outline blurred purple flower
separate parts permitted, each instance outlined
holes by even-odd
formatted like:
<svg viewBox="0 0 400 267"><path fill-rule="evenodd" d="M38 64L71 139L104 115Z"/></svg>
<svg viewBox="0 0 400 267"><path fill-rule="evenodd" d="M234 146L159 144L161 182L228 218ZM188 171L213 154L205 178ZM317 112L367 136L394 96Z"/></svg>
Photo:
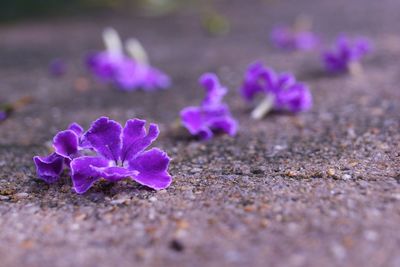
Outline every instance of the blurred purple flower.
<svg viewBox="0 0 400 267"><path fill-rule="evenodd" d="M357 38L353 40L348 39L345 35L340 35L337 39L335 45L331 51L327 51L322 54L323 62L327 71L330 72L335 73L348 71L351 65L352 64L357 63L367 54L372 50L372 46L370 41L365 38Z"/></svg>
<svg viewBox="0 0 400 267"><path fill-rule="evenodd" d="M167 88L170 84L170 80L168 76L157 69L147 65L138 63L128 57L124 56L119 57L111 55L106 52L101 52L89 56L87 60L87 66L95 76L106 82L112 83L122 90L129 91L140 89L148 91Z"/></svg>
<svg viewBox="0 0 400 267"><path fill-rule="evenodd" d="M54 76L58 77L63 75L66 73L67 67L66 63L61 59L60 58L56 58L52 60L49 65L49 73L53 76Z"/></svg>
<svg viewBox="0 0 400 267"><path fill-rule="evenodd" d="M74 190L80 194L86 192L94 182L102 178L111 181L118 181L126 178L130 178L141 184L157 190L167 188L173 180L168 173L169 158L166 153L156 148L145 151L157 137L159 133L157 125L151 123L148 132L145 127L146 121L135 119L127 121L124 128L118 123L106 117L102 117L93 122L89 130L85 134L79 124L72 124L68 130L59 132L53 140L55 152L45 157L33 157L39 177L49 183L57 181L65 166L70 167Z"/></svg>
<svg viewBox="0 0 400 267"><path fill-rule="evenodd" d="M6 120L8 116L6 111L0 111L0 122Z"/></svg>
<svg viewBox="0 0 400 267"><path fill-rule="evenodd" d="M297 31L287 26L277 26L272 30L270 38L273 44L278 48L289 50L311 50L317 46L319 42L318 38L316 36L313 32L309 31Z"/></svg>
<svg viewBox="0 0 400 267"><path fill-rule="evenodd" d="M237 121L232 116L227 105L222 103L222 99L227 92L227 89L221 85L216 75L212 73L206 73L201 76L199 82L204 87L206 94L201 106L190 106L185 108L180 112L181 118L183 124L191 134L199 137L204 140L212 138L214 133L223 132L233 136L236 134L238 126Z"/></svg>
<svg viewBox="0 0 400 267"><path fill-rule="evenodd" d="M129 91L140 89L147 91L151 91L159 89L167 89L170 85L170 79L166 74L151 66L148 62L147 55L143 48L137 40L129 39L126 43L126 49L130 53L131 57L126 56L123 50L121 42L116 31L112 29L106 29L103 35L107 50L95 53L89 55L86 60L86 64L89 70L98 78L105 82L112 83L122 90Z"/></svg>
<svg viewBox="0 0 400 267"><path fill-rule="evenodd" d="M278 74L273 69L265 67L259 61L249 66L244 79L243 84L240 90L243 98L249 102L259 93L265 94L265 99L261 103L252 113L252 117L257 119L261 118L272 109L277 110L289 111L294 113L309 110L312 106L312 96L310 90L305 84L297 82L294 76L290 73L284 73Z"/></svg>

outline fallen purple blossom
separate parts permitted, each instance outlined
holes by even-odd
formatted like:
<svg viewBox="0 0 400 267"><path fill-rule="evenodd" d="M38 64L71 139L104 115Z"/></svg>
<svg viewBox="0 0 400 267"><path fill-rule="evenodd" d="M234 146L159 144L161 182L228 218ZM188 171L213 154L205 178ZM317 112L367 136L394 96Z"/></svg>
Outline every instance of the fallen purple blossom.
<svg viewBox="0 0 400 267"><path fill-rule="evenodd" d="M242 97L248 102L252 101L256 95L262 93L265 97L264 99L260 104L252 113L252 117L259 120L271 110L286 111L295 113L309 110L312 106L312 95L307 85L297 82L295 77L290 73L276 73L273 69L265 67L260 62L256 62L248 67L242 86L240 90Z"/></svg>
<svg viewBox="0 0 400 267"><path fill-rule="evenodd" d="M282 49L289 50L304 50L306 51L314 49L318 45L319 41L317 37L313 32L306 30L296 30L290 27L286 26L276 26L272 31L270 36L271 40L275 47Z"/></svg>
<svg viewBox="0 0 400 267"><path fill-rule="evenodd" d="M199 106L190 106L185 108L180 112L182 123L187 130L193 135L197 136L204 140L212 138L215 133L222 132L233 136L237 133L238 123L232 116L227 105L222 103L222 99L227 92L227 89L221 85L216 75L212 73L206 73L201 76L199 81L206 91L206 95L201 105Z"/></svg>
<svg viewBox="0 0 400 267"><path fill-rule="evenodd" d="M128 120L124 128L118 123L106 117L102 117L93 122L89 130L83 134L83 128L74 122L67 130L59 132L53 139L54 152L45 157L35 156L34 160L39 178L49 183L56 182L59 178L64 168L70 169L74 190L80 194L86 192L94 182L103 178L110 181L117 181L128 178L148 187L158 190L166 188L171 184L172 179L168 172L169 158L166 153L156 148L145 151L158 136L159 132L157 125L151 123L147 132L145 126L147 121L136 119Z"/></svg>
<svg viewBox="0 0 400 267"><path fill-rule="evenodd" d="M353 40L348 39L345 35L340 35L337 39L334 46L330 51L326 51L322 54L322 58L325 68L328 72L335 73L350 71L352 66L359 64L363 57L369 53L372 49L371 43L368 39L364 38L357 38Z"/></svg>
<svg viewBox="0 0 400 267"><path fill-rule="evenodd" d="M101 52L91 53L86 59L86 64L89 70L98 78L102 81L113 84L122 90L129 91L140 89L147 91L152 91L160 89L167 89L170 85L170 78L163 72L153 67L149 64L147 55L143 48L137 40L129 38L125 45L130 57L124 53L123 46L117 32L113 29L109 29L104 30L103 37L106 46L106 50Z"/></svg>

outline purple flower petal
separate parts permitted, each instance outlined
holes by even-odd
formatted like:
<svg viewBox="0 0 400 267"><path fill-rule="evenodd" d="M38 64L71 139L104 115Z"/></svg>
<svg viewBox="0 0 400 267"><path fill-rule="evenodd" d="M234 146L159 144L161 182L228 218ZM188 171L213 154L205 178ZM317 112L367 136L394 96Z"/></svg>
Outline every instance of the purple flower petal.
<svg viewBox="0 0 400 267"><path fill-rule="evenodd" d="M273 87L272 91L279 91L280 88L286 88L291 86L296 83L296 79L293 74L289 73L282 73L277 77L277 81L276 82L273 86L274 88Z"/></svg>
<svg viewBox="0 0 400 267"><path fill-rule="evenodd" d="M68 127L68 130L71 130L75 132L75 133L78 137L81 136L84 130L83 129L79 124L74 122L75 123L71 123Z"/></svg>
<svg viewBox="0 0 400 267"><path fill-rule="evenodd" d="M210 123L210 128L218 132L219 131L224 132L231 136L235 136L237 132L238 125L237 121L228 116L221 118L215 120Z"/></svg>
<svg viewBox="0 0 400 267"><path fill-rule="evenodd" d="M143 88L144 89L149 91L157 89L164 89L168 88L171 84L171 81L168 75L167 75L163 72L155 68L151 67L149 67L146 73L146 75L142 86Z"/></svg>
<svg viewBox="0 0 400 267"><path fill-rule="evenodd" d="M130 60L122 64L120 64L115 74L115 82L119 88L128 91L139 89L143 89L147 91L150 91L158 89L163 89L167 88L170 84L170 80L168 76L162 72L157 69L150 66L140 64L132 60Z"/></svg>
<svg viewBox="0 0 400 267"><path fill-rule="evenodd" d="M171 184L172 180L171 176L167 172L170 159L166 154L166 153L158 149L154 148L150 150L143 153L136 158L129 162L129 168L139 172L139 174L133 178L135 181L143 185L147 186L156 190L165 189Z"/></svg>
<svg viewBox="0 0 400 267"><path fill-rule="evenodd" d="M74 131L70 130L66 130L58 133L53 139L53 146L55 150L56 153L66 158L71 159L73 155L75 155L78 151L78 146L79 142L78 137Z"/></svg>
<svg viewBox="0 0 400 267"><path fill-rule="evenodd" d="M305 32L301 32L297 33L296 42L296 48L299 50L309 51L313 49L319 45L319 38L313 33L309 31L303 31Z"/></svg>
<svg viewBox="0 0 400 267"><path fill-rule="evenodd" d="M87 57L86 61L86 65L91 72L98 78L105 81L112 81L119 65L121 61L120 57L116 57L106 52L102 52L98 53L91 54Z"/></svg>
<svg viewBox="0 0 400 267"><path fill-rule="evenodd" d="M240 89L242 97L247 101L251 101L255 96L256 94L261 93L265 93L269 91L277 79L276 74L272 69L266 68L263 66L261 62L257 62L250 65L247 70L242 87Z"/></svg>
<svg viewBox="0 0 400 267"><path fill-rule="evenodd" d="M286 49L294 49L295 45L293 39L292 33L289 27L283 26L275 26L271 33L271 40L274 45L279 48Z"/></svg>
<svg viewBox="0 0 400 267"><path fill-rule="evenodd" d="M159 133L158 127L154 124L150 124L148 133L146 133L145 125L147 121L135 119L133 120L128 120L123 130L122 137L122 142L121 161L129 161L133 158L139 153L143 151L158 137Z"/></svg>
<svg viewBox="0 0 400 267"><path fill-rule="evenodd" d="M108 167L109 161L101 157L97 157L83 156L84 157L75 158L71 163L71 174L73 185L75 191L80 194L84 193L91 187L93 183L101 178L100 173L92 168L97 167Z"/></svg>
<svg viewBox="0 0 400 267"><path fill-rule="evenodd" d="M228 108L226 105L222 105L215 107L211 108L203 107L188 107L182 110L180 114L181 114L182 123L188 130L192 135L198 135L202 139L206 140L211 138L213 136L212 132L224 132L230 135L235 135L237 130L237 122L232 118Z"/></svg>
<svg viewBox="0 0 400 267"><path fill-rule="evenodd" d="M101 167L91 166L92 170L97 173L97 176L101 177L113 182L121 180L130 177L132 177L138 174L138 171L130 170L124 167Z"/></svg>
<svg viewBox="0 0 400 267"><path fill-rule="evenodd" d="M201 109L200 107L185 107L180 113L182 123L188 130L192 135L195 135L199 133L204 127L204 122Z"/></svg>
<svg viewBox="0 0 400 267"><path fill-rule="evenodd" d="M275 101L275 105L276 109L281 110L286 110L292 112L298 112L310 110L312 106L312 96L309 89L305 84L297 83L290 87L285 90L281 90L276 96Z"/></svg>
<svg viewBox="0 0 400 267"><path fill-rule="evenodd" d="M120 124L112 120L110 120L106 117L102 117L93 122L93 123L88 131L84 134L82 143L90 144L94 150L106 158L118 162L121 150L121 136L122 128Z"/></svg>
<svg viewBox="0 0 400 267"><path fill-rule="evenodd" d="M43 157L37 156L36 155L33 159L36 166L37 175L43 180L48 183L52 183L57 181L59 178L63 170L64 158L56 153L53 153L48 156Z"/></svg>
<svg viewBox="0 0 400 267"><path fill-rule="evenodd" d="M224 96L227 92L227 89L224 87L222 87L217 76L215 74L211 73L208 73L204 74L200 77L199 82L204 88L206 92L206 96L202 104L204 106L208 105L210 106L214 105L218 105L221 103Z"/></svg>
<svg viewBox="0 0 400 267"><path fill-rule="evenodd" d="M206 141L207 140L211 139L214 135L213 131L209 128L203 128L199 130L196 135L202 140Z"/></svg>

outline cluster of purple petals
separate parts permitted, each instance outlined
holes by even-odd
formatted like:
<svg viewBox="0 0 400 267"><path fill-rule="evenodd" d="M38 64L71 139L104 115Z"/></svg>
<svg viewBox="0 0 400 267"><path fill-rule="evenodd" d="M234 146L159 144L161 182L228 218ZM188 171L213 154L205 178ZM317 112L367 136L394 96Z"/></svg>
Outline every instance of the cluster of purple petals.
<svg viewBox="0 0 400 267"><path fill-rule="evenodd" d="M139 89L142 89L146 91L151 91L159 89L167 89L170 85L170 78L166 74L151 66L146 64L142 64L129 57L122 55L116 55L106 52L97 52L99 53L90 54L85 61L88 68L96 77L105 82L111 83L113 84L122 90L127 91L131 91Z"/></svg>
<svg viewBox="0 0 400 267"><path fill-rule="evenodd" d="M319 42L315 34L310 31L296 31L289 27L285 26L277 26L272 30L270 38L273 44L278 48L288 50L311 50L317 46Z"/></svg>
<svg viewBox="0 0 400 267"><path fill-rule="evenodd" d="M65 168L70 170L74 190L78 193L84 193L91 187L93 183L102 178L111 181L117 181L129 178L145 186L158 190L166 188L171 184L172 179L168 172L169 158L166 153L156 148L145 151L158 136L159 132L157 125L151 123L147 132L146 127L146 121L137 119L128 120L123 128L118 122L102 117L93 122L89 130L84 133L82 127L75 123L71 124L67 130L57 133L53 140L54 152L46 157L37 156L33 157L38 176L43 180L49 183L56 182Z"/></svg>
<svg viewBox="0 0 400 267"><path fill-rule="evenodd" d="M203 140L207 140L213 137L214 133L225 133L232 136L236 134L238 125L237 121L232 116L227 105L222 102L223 96L227 93L227 89L221 85L217 76L212 73L206 73L201 76L199 82L205 88L206 95L200 106L190 106L183 109L180 114L181 116L182 123L187 130L193 135L197 136Z"/></svg>
<svg viewBox="0 0 400 267"><path fill-rule="evenodd" d="M325 67L327 71L335 73L348 71L351 63L359 61L367 54L372 50L370 41L365 38L359 38L352 40L348 39L345 35L340 35L336 41L335 45L332 50L324 52L322 56Z"/></svg>
<svg viewBox="0 0 400 267"><path fill-rule="evenodd" d="M297 82L294 76L290 73L276 73L273 69L265 67L259 61L249 66L244 79L243 84L240 90L242 97L247 101L251 101L254 97L260 93L265 95L267 97L273 97L273 108L276 110L281 110L293 112L299 112L309 110L312 106L312 95L307 85Z"/></svg>

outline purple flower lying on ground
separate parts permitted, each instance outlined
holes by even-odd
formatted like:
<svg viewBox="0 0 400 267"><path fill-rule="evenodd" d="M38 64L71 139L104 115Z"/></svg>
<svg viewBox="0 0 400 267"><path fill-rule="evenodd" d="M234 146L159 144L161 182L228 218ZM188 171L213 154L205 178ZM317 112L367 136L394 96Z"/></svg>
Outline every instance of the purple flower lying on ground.
<svg viewBox="0 0 400 267"><path fill-rule="evenodd" d="M353 40L349 40L348 38L343 35L339 36L333 49L329 51L324 52L322 56L325 67L327 71L335 73L349 71L352 64L357 64L364 56L370 52L372 48L370 41L365 38L358 38Z"/></svg>
<svg viewBox="0 0 400 267"><path fill-rule="evenodd" d="M124 128L118 123L105 117L101 117L94 122L85 134L79 124L72 124L69 129L58 133L53 140L55 152L46 157L33 157L39 177L49 183L54 182L59 178L64 166L70 167L74 190L78 193L84 193L91 187L94 182L102 178L111 181L118 181L126 178L130 178L141 184L157 190L167 188L173 180L168 173L169 158L166 153L156 148L145 151L158 136L159 132L157 125L151 123L147 132L145 126L146 122L138 119L128 120Z"/></svg>
<svg viewBox="0 0 400 267"><path fill-rule="evenodd" d="M206 91L206 95L201 105L199 106L192 106L184 108L180 113L182 122L183 124L192 135L195 135L205 140L212 138L215 132L223 132L233 136L236 134L238 125L236 120L232 116L227 105L222 103L222 99L227 92L226 88L221 86L217 76L211 73L206 73L201 76L199 81Z"/></svg>
<svg viewBox="0 0 400 267"><path fill-rule="evenodd" d="M165 74L159 70L149 65L147 55L143 48L137 40L133 39L129 39L125 44L127 52L129 53L131 57L129 57L124 53L122 44L117 32L113 29L105 29L103 36L106 47L106 51L94 53L87 57L86 64L89 70L97 77L103 81L114 84L123 91L131 91L139 89L150 91L160 89L165 89L170 86L170 78Z"/></svg>
<svg viewBox="0 0 400 267"><path fill-rule="evenodd" d="M0 122L6 120L8 116L6 112L5 111L1 111L0 109Z"/></svg>
<svg viewBox="0 0 400 267"><path fill-rule="evenodd" d="M66 63L61 59L57 58L51 61L49 67L49 73L53 76L60 76L64 75L67 69Z"/></svg>
<svg viewBox="0 0 400 267"><path fill-rule="evenodd" d="M248 67L243 84L240 90L243 97L246 101L251 101L257 94L261 93L265 95L265 99L261 103L252 113L252 117L256 119L260 119L272 109L293 112L299 112L309 110L312 106L312 96L309 89L305 84L297 82L294 76L289 73L283 73L279 74L269 68L264 67L261 62L256 62Z"/></svg>
<svg viewBox="0 0 400 267"><path fill-rule="evenodd" d="M297 31L287 26L276 26L271 33L270 37L273 44L278 48L289 50L311 50L318 45L318 39L315 34L310 31Z"/></svg>

